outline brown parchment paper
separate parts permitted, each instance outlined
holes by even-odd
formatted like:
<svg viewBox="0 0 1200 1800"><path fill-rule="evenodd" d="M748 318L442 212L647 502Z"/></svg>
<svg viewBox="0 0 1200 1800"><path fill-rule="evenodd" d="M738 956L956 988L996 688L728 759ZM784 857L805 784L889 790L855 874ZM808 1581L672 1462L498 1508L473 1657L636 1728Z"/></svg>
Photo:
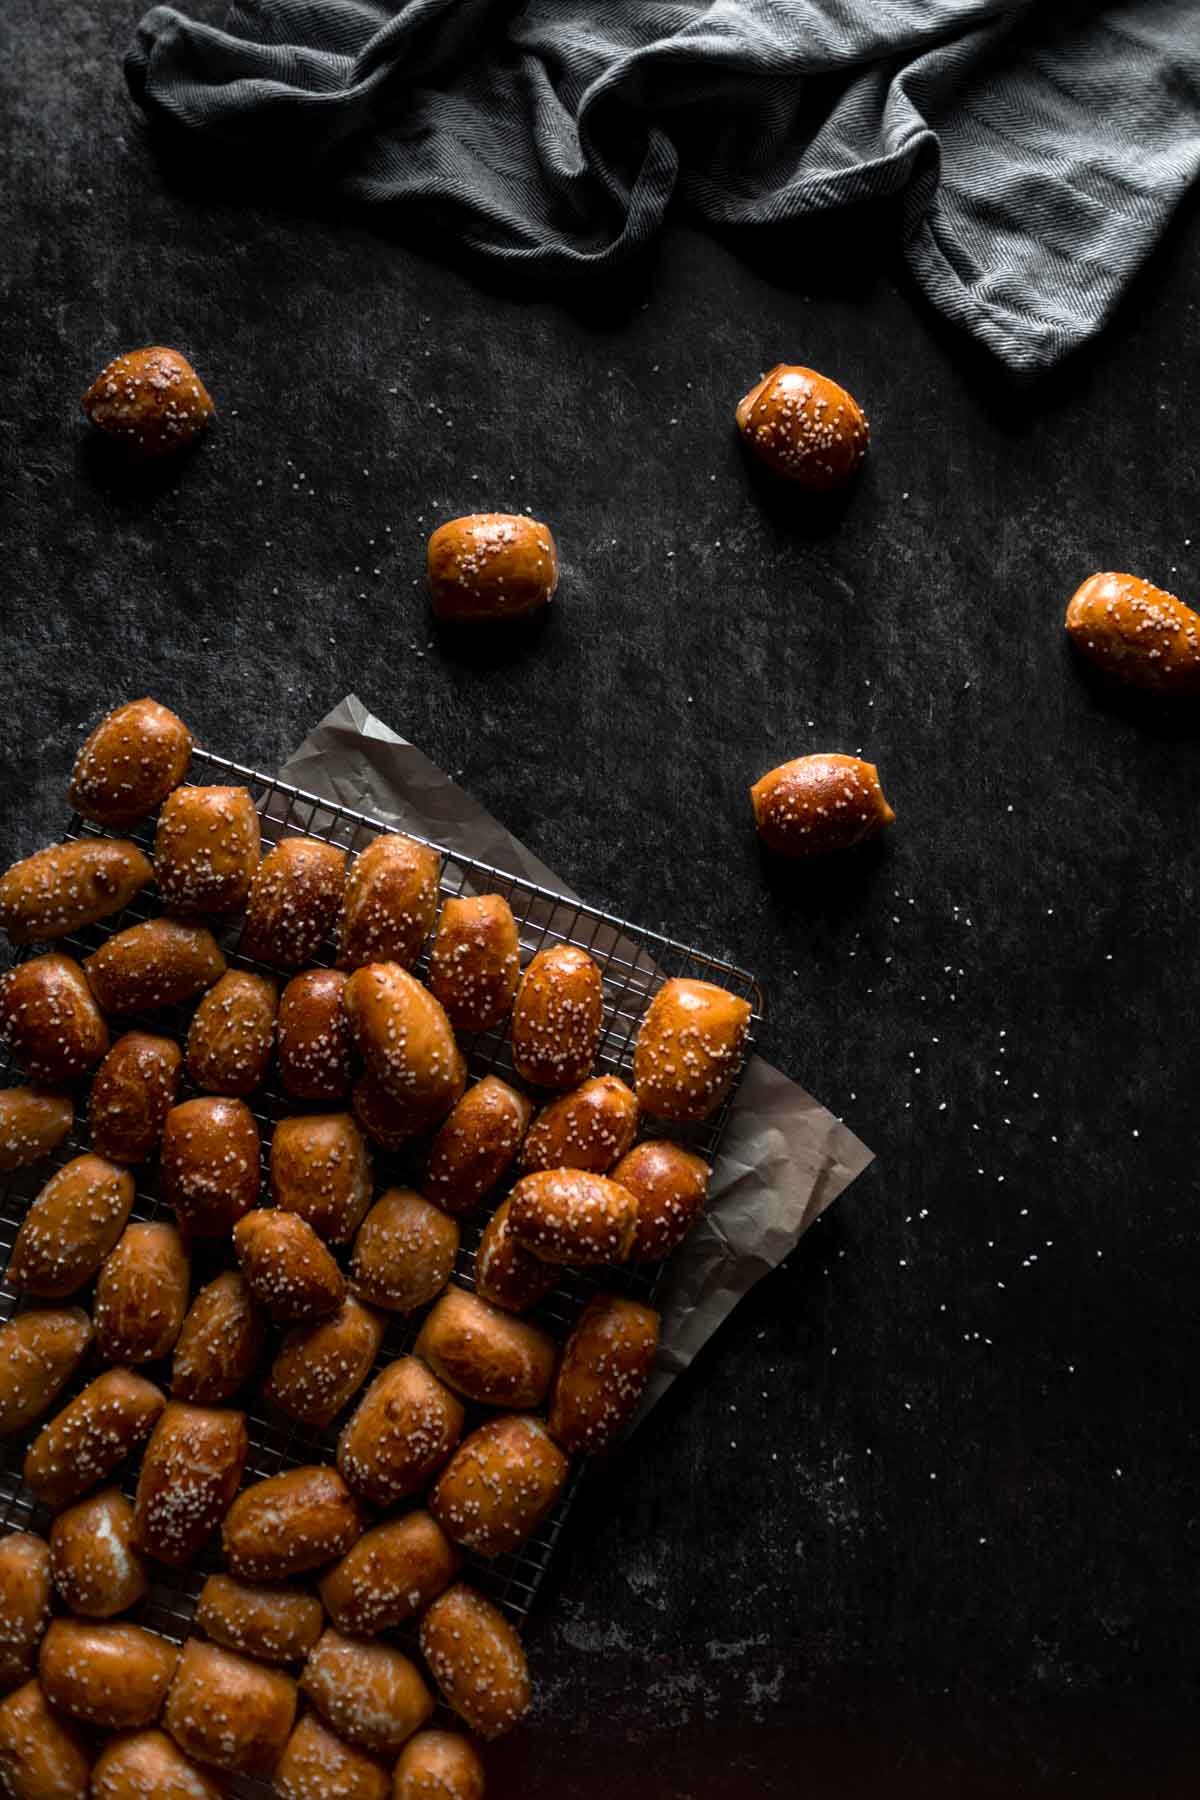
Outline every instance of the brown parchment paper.
<svg viewBox="0 0 1200 1800"><path fill-rule="evenodd" d="M684 1369L745 1293L785 1257L816 1218L873 1159L873 1153L820 1103L775 1067L755 1055L750 1062L731 1110L714 1168L706 1212L667 1264L656 1301L662 1313L660 1349L639 1421ZM281 780L473 857L575 902L579 896L434 763L349 695L317 725L279 771Z"/></svg>

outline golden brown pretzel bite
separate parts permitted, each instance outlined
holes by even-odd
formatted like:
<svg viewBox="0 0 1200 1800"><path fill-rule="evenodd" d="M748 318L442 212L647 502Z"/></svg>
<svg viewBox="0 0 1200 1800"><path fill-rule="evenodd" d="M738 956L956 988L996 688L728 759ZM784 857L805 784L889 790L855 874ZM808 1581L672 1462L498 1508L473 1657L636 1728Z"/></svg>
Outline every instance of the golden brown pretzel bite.
<svg viewBox="0 0 1200 1800"><path fill-rule="evenodd" d="M6 1173L30 1166L52 1154L69 1134L74 1122L74 1106L70 1096L50 1089L23 1085L0 1090L0 1173Z"/></svg>
<svg viewBox="0 0 1200 1800"><path fill-rule="evenodd" d="M326 1103L343 1099L350 1091L353 1069L353 1042L343 1004L346 974L339 970L315 969L296 976L284 987L277 1022L277 1048L280 1077L287 1092L295 1099Z"/></svg>
<svg viewBox="0 0 1200 1800"><path fill-rule="evenodd" d="M190 1259L182 1237L173 1224L159 1221L129 1224L99 1270L93 1310L98 1347L109 1362L135 1365L164 1358L173 1350L187 1310L190 1278Z"/></svg>
<svg viewBox="0 0 1200 1800"><path fill-rule="evenodd" d="M290 1676L211 1643L192 1637L185 1645L166 1702L163 1724L182 1750L197 1761L233 1773L267 1775L280 1758L293 1724L296 1706L296 1685Z"/></svg>
<svg viewBox="0 0 1200 1800"><path fill-rule="evenodd" d="M415 1356L406 1356L389 1365L374 1379L339 1437L336 1464L352 1490L382 1508L417 1492L444 1463L461 1435L465 1411L457 1397Z"/></svg>
<svg viewBox="0 0 1200 1800"><path fill-rule="evenodd" d="M546 607L556 591L558 576L557 548L548 526L523 514L481 513L456 518L442 524L430 536L427 553L427 575L433 611L438 618L449 623L491 623L525 616Z"/></svg>
<svg viewBox="0 0 1200 1800"><path fill-rule="evenodd" d="M249 1581L280 1581L325 1565L344 1555L364 1529L363 1511L336 1469L319 1464L292 1468L251 1485L236 1498L224 1522L221 1540L231 1572Z"/></svg>
<svg viewBox="0 0 1200 1800"><path fill-rule="evenodd" d="M445 1211L458 1214L469 1210L499 1181L514 1159L532 1113L531 1103L514 1088L494 1075L487 1075L468 1090L445 1119L432 1142L426 1164L425 1191Z"/></svg>
<svg viewBox="0 0 1200 1800"><path fill-rule="evenodd" d="M813 492L824 492L843 486L861 463L869 442L869 426L861 407L846 390L822 374L801 366L778 364L747 393L736 408L737 425L750 448L773 472Z"/></svg>
<svg viewBox="0 0 1200 1800"><path fill-rule="evenodd" d="M537 1407L549 1386L557 1350L548 1334L524 1320L513 1317L459 1287L450 1287L426 1316L414 1349L441 1380L470 1400L507 1409Z"/></svg>
<svg viewBox="0 0 1200 1800"><path fill-rule="evenodd" d="M710 1115L723 1101L740 1064L751 1015L750 1004L712 983L674 977L665 982L654 997L642 1021L634 1051L634 1084L642 1109L658 1117L681 1121L700 1120Z"/></svg>
<svg viewBox="0 0 1200 1800"><path fill-rule="evenodd" d="M252 882L247 907L247 918L241 946L244 955L279 969L296 970L313 959L334 924L342 900L346 877L346 853L332 844L290 836L279 841L260 864Z"/></svg>
<svg viewBox="0 0 1200 1800"><path fill-rule="evenodd" d="M165 1398L153 1383L127 1369L111 1369L98 1376L42 1428L30 1447L24 1462L24 1479L44 1504L58 1511L112 1474L149 1436L165 1405Z"/></svg>
<svg viewBox="0 0 1200 1800"><path fill-rule="evenodd" d="M397 833L378 836L352 863L346 880L339 929L339 966L350 971L371 963L388 963L411 969L436 919L440 858L429 846Z"/></svg>
<svg viewBox="0 0 1200 1800"><path fill-rule="evenodd" d="M86 1354L92 1340L92 1326L87 1314L79 1307L41 1307L22 1312L0 1326L0 1437L21 1431L47 1410Z"/></svg>
<svg viewBox="0 0 1200 1800"><path fill-rule="evenodd" d="M265 1336L267 1323L240 1271L224 1271L197 1294L185 1317L175 1348L170 1389L175 1399L202 1405L216 1405L231 1398L251 1379Z"/></svg>
<svg viewBox="0 0 1200 1800"><path fill-rule="evenodd" d="M9 1263L8 1277L17 1287L42 1297L59 1299L73 1294L93 1277L122 1234L134 1200L134 1182L127 1169L89 1153L71 1159L51 1176L30 1206L17 1233Z"/></svg>
<svg viewBox="0 0 1200 1800"><path fill-rule="evenodd" d="M309 1656L301 1678L301 1688L334 1730L357 1747L382 1756L395 1755L408 1737L423 1724L433 1710L433 1698L413 1664L398 1650L386 1645L350 1639L329 1627Z"/></svg>
<svg viewBox="0 0 1200 1800"><path fill-rule="evenodd" d="M0 879L0 926L15 945L63 937L120 912L153 877L153 867L137 845L126 840L89 837L48 847L13 865Z"/></svg>
<svg viewBox="0 0 1200 1800"><path fill-rule="evenodd" d="M249 1451L245 1417L241 1412L199 1407L174 1401L168 1403L155 1426L143 1457L135 1501L135 1540L139 1549L159 1560L175 1565L187 1562L201 1549L226 1514L237 1491Z"/></svg>
<svg viewBox="0 0 1200 1800"><path fill-rule="evenodd" d="M461 1558L438 1522L426 1511L414 1511L375 1526L362 1535L345 1556L320 1578L319 1589L324 1607L337 1630L360 1637L391 1629L422 1611L456 1576Z"/></svg>
<svg viewBox="0 0 1200 1800"><path fill-rule="evenodd" d="M260 860L261 842L258 814L249 790L243 787L211 786L180 786L166 798L159 813L154 846L154 867L160 898L170 911L184 917L200 913L224 915L238 911L244 904Z"/></svg>
<svg viewBox="0 0 1200 1800"><path fill-rule="evenodd" d="M519 978L519 946L517 928L510 906L500 895L484 895L448 898L443 905L430 951L428 984L457 1031L481 1031L502 1021L511 1009Z"/></svg>
<svg viewBox="0 0 1200 1800"><path fill-rule="evenodd" d="M597 1051L603 1023L603 984L599 968L586 951L565 943L538 951L524 972L513 1007L511 1037L514 1064L519 1077L538 1086L557 1089L575 1088L589 1073Z"/></svg>
<svg viewBox="0 0 1200 1800"><path fill-rule="evenodd" d="M28 1678L36 1670L38 1648L50 1619L51 1583L51 1552L45 1541L34 1533L12 1531L0 1539L0 1689L8 1689Z"/></svg>
<svg viewBox="0 0 1200 1800"><path fill-rule="evenodd" d="M533 1414L507 1414L487 1421L463 1440L429 1492L429 1510L452 1540L477 1554L491 1558L512 1551L532 1535L551 1510L565 1486L569 1461L551 1438L543 1422Z"/></svg>
<svg viewBox="0 0 1200 1800"><path fill-rule="evenodd" d="M202 998L190 1024L187 1040L187 1063L194 1084L208 1092L232 1096L246 1095L262 1084L268 1071L274 1042L277 990L274 980L249 972L231 969Z"/></svg>
<svg viewBox="0 0 1200 1800"><path fill-rule="evenodd" d="M149 697L126 703L109 713L93 730L78 753L71 780L69 801L81 816L111 828L126 827L153 810L185 777L192 750L192 735L179 716Z"/></svg>
<svg viewBox="0 0 1200 1800"><path fill-rule="evenodd" d="M50 1544L55 1590L72 1612L96 1619L107 1619L129 1610L147 1594L150 1584L149 1564L134 1544L134 1510L131 1502L113 1485L85 1496L58 1514L51 1527Z"/></svg>
<svg viewBox="0 0 1200 1800"><path fill-rule="evenodd" d="M492 1739L508 1731L522 1719L532 1703L532 1690L523 1649L514 1628L495 1606L464 1583L456 1583L435 1600L423 1618L420 1630L421 1650L446 1701L481 1738Z"/></svg>
<svg viewBox="0 0 1200 1800"><path fill-rule="evenodd" d="M118 1038L96 1071L89 1094L88 1121L93 1150L114 1162L135 1163L149 1160L157 1152L167 1115L177 1099L183 1057L178 1045L169 1038L133 1030Z"/></svg>
<svg viewBox="0 0 1200 1800"><path fill-rule="evenodd" d="M72 1079L98 1063L109 1047L109 1033L82 966L71 958L53 951L15 966L0 976L0 1042L7 1042L16 1060L32 1081L51 1084Z"/></svg>
<svg viewBox="0 0 1200 1800"><path fill-rule="evenodd" d="M270 1184L275 1206L303 1217L323 1240L337 1245L351 1241L371 1203L372 1165L368 1147L353 1116L345 1112L294 1115L279 1121L274 1130L270 1159Z"/></svg>
<svg viewBox="0 0 1200 1800"><path fill-rule="evenodd" d="M167 1007L184 1002L213 985L226 970L226 961L210 930L200 925L161 915L116 933L83 962L83 969L95 999L106 1014L115 1015Z"/></svg>
<svg viewBox="0 0 1200 1800"><path fill-rule="evenodd" d="M105 366L83 397L82 406L90 422L133 456L151 458L175 453L189 446L208 426L214 414L213 402L192 365L181 353L167 346L154 345L122 353Z"/></svg>
<svg viewBox="0 0 1200 1800"><path fill-rule="evenodd" d="M605 1450L633 1414L649 1379L658 1345L660 1314L646 1305L612 1294L599 1294L586 1306L565 1344L552 1391L548 1419L550 1433L568 1451L592 1454Z"/></svg>
<svg viewBox="0 0 1200 1800"><path fill-rule="evenodd" d="M876 766L855 757L833 752L799 757L764 774L749 790L758 833L766 846L778 854L794 857L829 854L852 848L872 838L896 817L883 795Z"/></svg>

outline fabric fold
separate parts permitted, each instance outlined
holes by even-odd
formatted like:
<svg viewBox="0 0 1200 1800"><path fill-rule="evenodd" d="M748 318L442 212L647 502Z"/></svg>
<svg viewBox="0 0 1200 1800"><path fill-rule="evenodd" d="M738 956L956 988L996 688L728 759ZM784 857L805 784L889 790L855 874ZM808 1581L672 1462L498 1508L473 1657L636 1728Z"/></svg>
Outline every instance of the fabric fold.
<svg viewBox="0 0 1200 1800"><path fill-rule="evenodd" d="M1200 28L1194 0L1085 0L1049 7L1041 0L626 0L607 6L571 0L240 0L221 30L157 5L143 19L125 63L131 92L150 117L278 170L296 168L350 205L388 217L419 213L477 255L556 281L609 270L632 258L659 232L671 206L711 227L777 226L859 202L900 195L907 263L931 302L1019 373L1045 370L1101 329L1200 169Z"/></svg>

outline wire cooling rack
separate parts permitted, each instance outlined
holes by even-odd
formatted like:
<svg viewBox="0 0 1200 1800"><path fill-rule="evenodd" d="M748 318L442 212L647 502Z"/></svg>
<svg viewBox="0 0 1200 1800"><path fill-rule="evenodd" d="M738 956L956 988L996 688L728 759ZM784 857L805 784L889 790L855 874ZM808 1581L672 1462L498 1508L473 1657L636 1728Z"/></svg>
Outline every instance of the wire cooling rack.
<svg viewBox="0 0 1200 1800"><path fill-rule="evenodd" d="M652 996L670 975L712 980L749 1001L753 1012L745 1051L749 1055L762 1015L761 990L753 977L734 965L477 861L425 839L441 858L441 896L497 892L509 902L518 926L522 964L543 947L569 943L588 951L600 967L604 989L604 1024L596 1063L599 1070L629 1078L638 1026ZM339 846L353 857L389 825L208 752L195 750L187 779L198 784L245 785L256 799L265 850L286 835L306 835ZM533 1538L511 1555L491 1560L467 1557L467 1576L521 1626L553 1556L584 1466L579 1464L553 1512ZM265 1399L261 1379L238 1402L246 1411L250 1446L246 1483L303 1463L332 1461L339 1429L356 1401L322 1434L298 1425ZM561 1340L588 1299L600 1285L650 1301L658 1279L657 1267L637 1266L626 1270L566 1271L561 1285L531 1316ZM158 1569L155 1585L135 1616L177 1642L188 1636L197 1595L207 1574L222 1565L215 1548L188 1570ZM14 1174L0 1189L0 1261L6 1269L19 1222L53 1167L87 1149L85 1082L78 1093L75 1127L52 1161ZM23 1483L20 1465L35 1428L0 1442L0 1528L47 1530L51 1516ZM473 1080L492 1072L517 1083L506 1023L489 1031L459 1036ZM265 1085L248 1098L262 1137L264 1180L275 1121L301 1108L282 1091L274 1065ZM149 889L118 916L55 945L84 957L112 934L159 911ZM719 1110L702 1124L672 1129L672 1135L710 1163L716 1155L733 1093ZM376 1187L419 1184L419 1164L411 1147L391 1156L372 1147ZM373 1374L413 1346L423 1314L391 1316ZM230 1245L202 1242L194 1250L192 1291L233 1262ZM153 1219L163 1210L155 1164L138 1166L134 1219ZM462 1242L453 1280L473 1288L475 1251L488 1215L462 1221ZM185 1039L191 1006L167 1009L121 1022ZM279 974L241 954L242 920L216 930L230 966ZM0 1323L12 1316L23 1302L5 1275L0 1284ZM60 1397L55 1410L98 1373L93 1358ZM69 840L103 833L76 815L65 834ZM153 820L129 834L151 852ZM312 962L332 966L337 947L329 940ZM12 1065L0 1063L2 1085L22 1079ZM170 1368L151 1366L145 1372L166 1387ZM123 1484L131 1496L136 1485L136 1459ZM247 1795L269 1791L247 1782L236 1790ZM87 1289L70 1303L91 1304Z"/></svg>

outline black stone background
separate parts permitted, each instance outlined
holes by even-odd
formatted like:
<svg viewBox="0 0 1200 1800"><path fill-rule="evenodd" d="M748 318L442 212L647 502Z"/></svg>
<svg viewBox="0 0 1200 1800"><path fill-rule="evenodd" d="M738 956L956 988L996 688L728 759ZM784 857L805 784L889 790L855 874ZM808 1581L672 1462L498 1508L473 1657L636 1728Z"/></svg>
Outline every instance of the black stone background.
<svg viewBox="0 0 1200 1800"><path fill-rule="evenodd" d="M504 294L357 223L266 200L155 160L127 109L118 62L138 10L126 0L5 0L3 258L8 270L0 410L5 445L0 849L6 861L56 837L75 744L111 703L147 690L186 715L205 744L268 769L349 689L448 768L593 902L726 954L761 973L770 999L764 1050L852 1123L880 1159L782 1267L756 1289L581 1509L530 1635L540 1699L537 1721L493 1754L493 1794L535 1800L1001 1796L1192 1796L1200 1779L1195 1381L1198 1284L1195 898L1196 716L1107 693L1072 662L1060 629L1066 597L1095 568L1132 569L1192 596L1198 586L1195 409L1200 213L1191 204L1103 342L1035 391L1016 390L921 306L897 274L887 220L721 245L678 225L639 277L580 308ZM545 624L486 654L433 638L419 583L426 530L460 511L518 506L552 523L564 558L561 596ZM870 412L874 448L845 508L812 512L757 478L738 449L731 409L759 372L782 357L842 378ZM877 761L899 820L880 851L826 870L780 871L759 857L745 790L762 770L809 749L861 749ZM77 396L112 353L154 340L182 347L214 391L222 417L201 452L156 485L123 484L84 432Z"/></svg>

